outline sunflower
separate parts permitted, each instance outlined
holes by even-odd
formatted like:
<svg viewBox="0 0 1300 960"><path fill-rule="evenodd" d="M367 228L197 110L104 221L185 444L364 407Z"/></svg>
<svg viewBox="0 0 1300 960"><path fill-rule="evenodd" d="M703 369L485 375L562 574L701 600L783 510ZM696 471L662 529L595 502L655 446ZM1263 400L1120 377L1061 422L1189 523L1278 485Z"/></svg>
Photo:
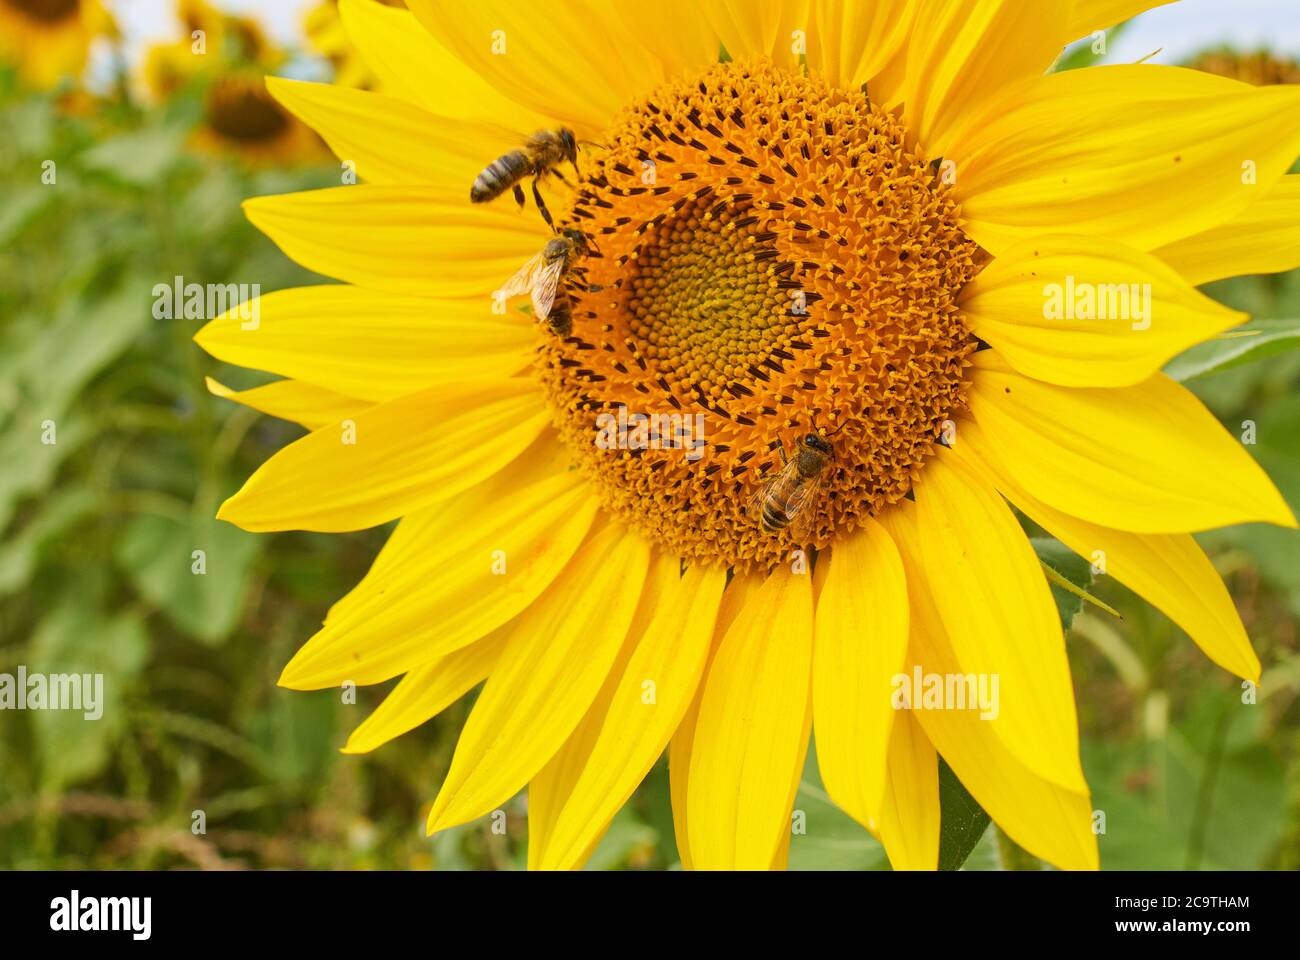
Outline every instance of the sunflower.
<svg viewBox="0 0 1300 960"><path fill-rule="evenodd" d="M1190 533L1251 520L1294 526L1293 514L1260 468L1193 395L1159 371L1172 356L1245 320L1197 292L1195 283L1300 264L1295 178L1283 176L1300 149L1300 90L1261 89L1187 69L1129 64L1045 74L1065 43L1154 5L1150 0L788 2L551 3L543 15L511 1L408 0L409 11L341 0L345 26L386 93L271 79L271 91L356 167L365 184L247 201L247 216L301 265L344 282L263 295L256 325L233 315L210 323L195 338L214 357L286 378L233 398L313 428L262 465L217 515L248 530L352 531L401 519L363 582L337 603L279 680L295 690L400 680L344 748L364 753L426 721L484 680L427 823L431 833L485 816L527 786L529 866L576 868L666 749L679 854L687 868L781 867L811 730L823 783L834 802L880 838L895 868L935 868L939 841L938 757L1017 844L1062 869L1099 865L1062 628L1045 576L1012 505L1165 612L1219 665L1253 682L1261 669L1225 587ZM471 205L467 189L486 162L514 147L502 130L570 130L583 145L575 186L544 195L558 226L591 241L559 295L573 317L567 337L491 295L552 237L539 216L504 200ZM1000 710L895 709L896 680L915 675L998 677ZM797 524L766 523L752 505L792 461L821 446L830 451ZM596 441L612 421L642 415L673 427L666 443ZM1083 290L1117 293L1133 289L1132 317L1086 305Z"/></svg>
<svg viewBox="0 0 1300 960"><path fill-rule="evenodd" d="M113 20L97 0L0 0L0 60L15 63L24 81L37 89L51 89L66 77L78 77L85 67L91 46L95 39L113 34Z"/></svg>
<svg viewBox="0 0 1300 960"><path fill-rule="evenodd" d="M305 10L302 21L303 31L310 47L331 63L334 69L334 81L339 85L364 89L373 89L378 86L377 77L366 65L350 42L340 15L338 0L322 0L318 4ZM399 8L405 7L404 0L379 0L386 5Z"/></svg>
<svg viewBox="0 0 1300 960"><path fill-rule="evenodd" d="M142 61L141 74L147 95L156 102L167 101L194 83L203 89L203 119L194 135L194 146L209 153L236 157L253 166L282 166L323 160L324 148L313 132L269 95L265 82L265 72L285 62L285 53L271 43L257 21L224 13L201 0L179 0L175 10L186 35L182 39L152 47Z"/></svg>

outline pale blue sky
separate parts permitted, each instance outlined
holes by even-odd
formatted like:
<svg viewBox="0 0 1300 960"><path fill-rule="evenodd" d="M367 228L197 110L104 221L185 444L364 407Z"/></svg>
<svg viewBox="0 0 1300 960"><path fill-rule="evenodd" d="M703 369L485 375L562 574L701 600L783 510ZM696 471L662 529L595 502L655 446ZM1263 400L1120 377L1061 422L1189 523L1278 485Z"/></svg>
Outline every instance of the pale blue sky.
<svg viewBox="0 0 1300 960"><path fill-rule="evenodd" d="M1225 41L1252 47L1262 44L1279 51L1300 55L1300 0L1185 0L1147 13L1113 46L1109 60L1120 62L1137 60L1160 46L1165 49L1154 62L1175 62L1205 46ZM127 37L129 51L135 53L158 40L177 37L172 0L116 0L114 5ZM302 12L313 4L314 0L214 0L220 7L256 14L280 41L294 44L298 39Z"/></svg>

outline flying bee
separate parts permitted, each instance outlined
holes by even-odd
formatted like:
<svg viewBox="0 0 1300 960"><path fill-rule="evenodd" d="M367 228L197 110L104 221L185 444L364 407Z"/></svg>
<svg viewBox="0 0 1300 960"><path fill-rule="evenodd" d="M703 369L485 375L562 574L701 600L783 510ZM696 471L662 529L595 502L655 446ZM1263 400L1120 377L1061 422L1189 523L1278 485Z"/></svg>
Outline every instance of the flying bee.
<svg viewBox="0 0 1300 960"><path fill-rule="evenodd" d="M547 322L555 334L562 337L568 336L572 327L571 303L567 293L561 289L562 282L571 273L582 272L584 268L576 266L576 261L592 252L588 237L580 229L568 228L547 242L542 251L523 265L494 295L503 300L526 292L530 294L534 313L538 320ZM585 288L590 292L597 292L602 288L588 284Z"/></svg>
<svg viewBox="0 0 1300 960"><path fill-rule="evenodd" d="M513 196L521 208L526 204L521 180L532 175L532 194L536 205L548 226L554 227L552 217L541 196L538 184L543 175L550 174L567 183L557 167L566 160L573 164L575 175L581 176L577 164L578 145L573 131L567 128L552 130L541 130L532 135L521 149L514 150L493 161L476 177L469 196L473 203L483 203L493 200L509 189L513 189Z"/></svg>
<svg viewBox="0 0 1300 960"><path fill-rule="evenodd" d="M783 447L779 448L784 464L780 472L750 499L748 512L757 518L765 533L774 534L788 527L797 540L805 534L814 511L807 509L814 502L826 471L833 459L833 448L827 440L814 432L803 437L793 458L787 459Z"/></svg>

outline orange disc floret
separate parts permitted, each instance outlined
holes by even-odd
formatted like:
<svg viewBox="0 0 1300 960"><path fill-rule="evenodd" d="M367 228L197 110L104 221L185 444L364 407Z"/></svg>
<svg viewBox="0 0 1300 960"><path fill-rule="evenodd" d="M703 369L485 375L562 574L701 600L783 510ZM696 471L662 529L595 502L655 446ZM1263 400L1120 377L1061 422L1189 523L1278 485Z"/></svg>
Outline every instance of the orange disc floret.
<svg viewBox="0 0 1300 960"><path fill-rule="evenodd" d="M908 148L903 125L861 93L833 89L816 77L789 74L766 62L719 64L697 78L667 85L622 114L559 226L580 228L595 241L595 249L571 275L572 335L550 340L539 352L539 366L560 432L615 514L685 557L745 568L779 563L793 545L790 532L764 533L750 503L810 430L831 437L834 460L810 509L807 545L822 547L906 494L950 417L964 406L967 360L977 344L959 316L955 295L978 270L979 250L961 231L959 208L935 165ZM621 407L688 431L701 424L704 446L694 451L664 443L596 443L602 427Z"/></svg>

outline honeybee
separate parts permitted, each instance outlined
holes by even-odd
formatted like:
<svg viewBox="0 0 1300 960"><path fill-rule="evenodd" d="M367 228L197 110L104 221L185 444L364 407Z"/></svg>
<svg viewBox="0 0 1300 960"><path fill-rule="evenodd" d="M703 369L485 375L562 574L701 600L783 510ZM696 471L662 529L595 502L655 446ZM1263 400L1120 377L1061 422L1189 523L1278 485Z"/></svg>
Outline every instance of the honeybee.
<svg viewBox="0 0 1300 960"><path fill-rule="evenodd" d="M513 189L514 198L522 209L525 204L525 197L520 181L531 175L533 199L548 226L554 227L552 217L543 200L537 185L543 175L550 174L567 183L557 166L566 161L573 164L575 175L581 176L577 164L578 145L573 131L567 128L553 130L541 130L532 135L521 149L514 150L496 159L479 174L472 185L470 196L472 203L483 203L493 200L509 189Z"/></svg>
<svg viewBox="0 0 1300 960"><path fill-rule="evenodd" d="M571 304L567 293L561 290L561 282L575 267L576 260L589 254L589 240L581 230L570 228L549 240L541 252L524 264L494 295L503 300L526 292L530 294L534 313L538 320L546 321L557 336L568 337L572 327ZM592 285L586 288L595 293L600 287Z"/></svg>
<svg viewBox="0 0 1300 960"><path fill-rule="evenodd" d="M803 437L793 458L787 459L783 448L779 449L785 465L749 502L749 513L758 519L763 530L771 535L789 527L795 539L801 538L807 531L813 512L807 508L814 502L826 470L833 460L833 448L827 440L813 432Z"/></svg>

